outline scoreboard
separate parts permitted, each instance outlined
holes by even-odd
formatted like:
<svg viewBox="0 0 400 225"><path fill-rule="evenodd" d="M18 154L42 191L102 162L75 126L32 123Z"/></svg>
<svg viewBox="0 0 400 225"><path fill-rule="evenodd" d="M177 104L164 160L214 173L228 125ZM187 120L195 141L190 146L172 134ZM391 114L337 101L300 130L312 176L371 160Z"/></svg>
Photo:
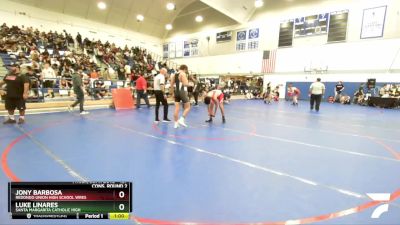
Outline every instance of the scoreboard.
<svg viewBox="0 0 400 225"><path fill-rule="evenodd" d="M125 219L129 219L129 215L132 211L132 182L9 182L8 187L8 210L11 215L12 219L115 219L120 220Z"/></svg>
<svg viewBox="0 0 400 225"><path fill-rule="evenodd" d="M295 32L294 37L300 37L316 35L322 34L326 34L327 32L327 25L329 22L329 13L323 13L321 14L317 14L304 17L300 17L295 19L294 22L294 30Z"/></svg>

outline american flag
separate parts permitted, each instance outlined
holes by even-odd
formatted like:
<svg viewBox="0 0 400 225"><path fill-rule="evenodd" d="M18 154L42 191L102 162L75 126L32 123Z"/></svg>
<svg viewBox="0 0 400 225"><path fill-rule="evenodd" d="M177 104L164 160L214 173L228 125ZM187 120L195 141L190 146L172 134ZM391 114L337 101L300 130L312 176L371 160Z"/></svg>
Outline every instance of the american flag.
<svg viewBox="0 0 400 225"><path fill-rule="evenodd" d="M276 50L268 50L263 52L262 68L261 71L263 73L273 73L275 70L276 54Z"/></svg>

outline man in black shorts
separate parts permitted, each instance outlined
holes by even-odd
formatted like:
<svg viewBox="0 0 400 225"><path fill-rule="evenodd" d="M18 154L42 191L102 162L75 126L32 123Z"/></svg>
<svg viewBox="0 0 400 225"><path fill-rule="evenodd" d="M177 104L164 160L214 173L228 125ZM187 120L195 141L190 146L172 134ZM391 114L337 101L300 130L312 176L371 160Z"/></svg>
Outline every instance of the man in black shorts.
<svg viewBox="0 0 400 225"><path fill-rule="evenodd" d="M20 114L18 124L23 124L25 121L25 111L26 107L25 105L25 101L28 97L29 89L29 81L25 75L20 75L20 65L14 63L14 64L10 65L10 72L4 78L0 83L0 87L7 83L7 91L5 101L5 107L8 112L8 119L3 122L3 124L15 124L16 122L14 114L15 109L18 109Z"/></svg>
<svg viewBox="0 0 400 225"><path fill-rule="evenodd" d="M181 125L185 127L188 127L185 123L185 119L190 110L190 104L188 96L188 89L187 91L188 83L188 67L185 65L181 65L179 68L179 72L172 76L171 77L171 85L175 85L174 95L175 97L175 104L174 119L175 121L174 128L178 128L180 124ZM180 102L182 102L184 106L184 110L182 116L181 116L178 121L180 106Z"/></svg>

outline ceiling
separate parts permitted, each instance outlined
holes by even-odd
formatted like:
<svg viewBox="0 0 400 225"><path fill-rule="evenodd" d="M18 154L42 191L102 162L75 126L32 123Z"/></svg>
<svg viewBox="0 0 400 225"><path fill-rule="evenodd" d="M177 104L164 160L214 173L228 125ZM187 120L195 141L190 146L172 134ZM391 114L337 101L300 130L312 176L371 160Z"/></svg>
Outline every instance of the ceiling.
<svg viewBox="0 0 400 225"><path fill-rule="evenodd" d="M177 9L169 12L166 8L167 0L101 0L101 1L106 3L107 7L105 10L100 10L97 6L97 4L100 0L10 0L12 1L31 6L55 12L61 13L102 23L157 37L162 38L166 32L165 25L173 22L174 18L187 6L197 0L174 0ZM144 22L137 22L136 17L139 13L144 16Z"/></svg>
<svg viewBox="0 0 400 225"><path fill-rule="evenodd" d="M101 10L96 6L100 0L10 0L12 1L31 6L55 12L66 14L134 31L164 39L170 33L174 33L184 31L188 32L195 30L200 26L207 23L207 26L219 27L236 24L242 22L251 15L252 6L254 9L254 0L101 0L107 4L106 10ZM204 23L198 24L194 21L194 17L201 14L204 18ZM168 2L173 2L176 6L175 10L169 11L165 8ZM143 22L136 22L136 15L141 14L145 17ZM169 23L173 24L174 29L170 32L165 29L165 25ZM243 4L247 6L247 10L242 9Z"/></svg>
<svg viewBox="0 0 400 225"><path fill-rule="evenodd" d="M256 12L254 5L254 0L10 0L12 1L31 6L55 12L66 14L134 31L163 39L169 36L182 33L190 33L199 31L203 29L223 27L238 24L245 23L255 15L263 11L267 10L270 6L275 8L282 7L287 7L294 3L298 4L304 1L318 1L316 0L264 0L265 6ZM99 1L104 1L107 5L106 10L101 10L96 6ZM175 10L169 11L165 8L168 2L173 2L176 6ZM194 19L196 15L202 15L204 19L203 23L196 23ZM144 17L144 21L140 22L136 22L136 16L141 13ZM173 26L173 30L167 31L164 26L170 22Z"/></svg>

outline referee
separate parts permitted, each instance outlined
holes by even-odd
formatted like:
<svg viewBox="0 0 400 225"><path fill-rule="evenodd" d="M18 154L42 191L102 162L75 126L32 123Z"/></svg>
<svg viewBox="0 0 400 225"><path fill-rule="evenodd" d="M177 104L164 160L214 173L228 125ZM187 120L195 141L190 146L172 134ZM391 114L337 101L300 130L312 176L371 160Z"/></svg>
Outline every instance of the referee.
<svg viewBox="0 0 400 225"><path fill-rule="evenodd" d="M165 75L167 74L167 70L165 68L161 68L160 72L154 79L154 90L156 99L155 116L155 123L156 123L160 122L159 117L159 111L160 103L162 103L164 108L163 111L164 115L163 116L163 122L171 122L168 118L168 108L167 97L165 93Z"/></svg>
<svg viewBox="0 0 400 225"><path fill-rule="evenodd" d="M317 78L317 81L311 84L309 91L310 99L310 109L313 110L314 108L314 102L315 104L315 109L318 113L322 97L325 93L325 85L321 82L321 78Z"/></svg>
<svg viewBox="0 0 400 225"><path fill-rule="evenodd" d="M25 110L26 108L25 101L28 97L29 85L30 83L26 76L20 74L20 68L19 64L14 63L10 65L10 71L4 78L0 83L1 88L5 83L7 86L7 91L5 101L5 107L8 112L8 119L3 122L3 124L15 124L16 122L14 114L15 109L19 109L19 117L18 124L23 124L25 121Z"/></svg>

